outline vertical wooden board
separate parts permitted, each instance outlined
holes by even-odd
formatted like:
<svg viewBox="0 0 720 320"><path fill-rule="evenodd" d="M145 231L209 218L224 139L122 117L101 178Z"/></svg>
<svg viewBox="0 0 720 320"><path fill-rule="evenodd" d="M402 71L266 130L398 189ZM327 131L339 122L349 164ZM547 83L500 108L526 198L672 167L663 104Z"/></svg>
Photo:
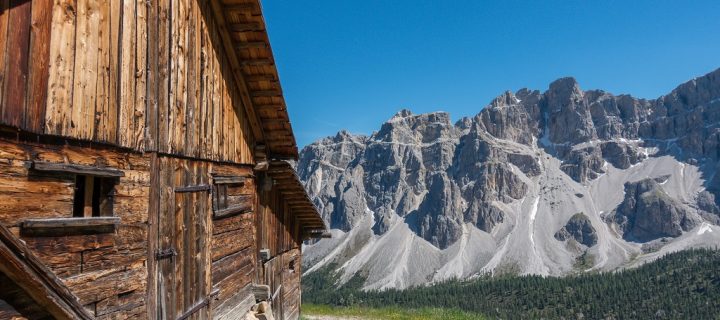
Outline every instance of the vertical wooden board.
<svg viewBox="0 0 720 320"><path fill-rule="evenodd" d="M169 152L170 112L171 107L169 98L170 96L170 33L171 24L169 20L170 16L170 0L157 0L158 28L158 39L157 43L158 47L158 106L158 141L157 150L164 152Z"/></svg>
<svg viewBox="0 0 720 320"><path fill-rule="evenodd" d="M60 135L68 131L72 108L73 94L73 75L75 59L75 38L76 12L74 0L54 0L50 48L49 87L45 118L45 134Z"/></svg>
<svg viewBox="0 0 720 320"><path fill-rule="evenodd" d="M204 296L209 296L212 290L212 264L210 243L213 232L212 216L211 195L207 194L200 203L200 211L202 214L201 234L199 238L199 246L202 250L199 256L200 258L201 273L204 278L202 285ZM203 168L201 183L206 184L210 182L208 173L210 172L209 165L206 163ZM211 308L207 307L204 319L211 319Z"/></svg>
<svg viewBox="0 0 720 320"><path fill-rule="evenodd" d="M118 144L118 118L120 106L121 55L120 57L121 50L122 22L123 17L122 8L122 0L108 0L109 12L109 39L108 68L107 72L109 80L107 84L107 105L103 108L104 112L101 118L101 124L102 130L98 130L97 140Z"/></svg>
<svg viewBox="0 0 720 320"><path fill-rule="evenodd" d="M169 65L169 76L170 80L169 99L170 108L169 109L169 131L168 135L169 149L169 153L174 153L177 151L175 134L176 135L178 123L177 98L177 85L178 79L177 75L178 71L177 62L177 46L178 36L177 32L178 8L178 0L170 0L170 16L169 20L170 28L170 44L169 48L170 52L170 57L168 61Z"/></svg>
<svg viewBox="0 0 720 320"><path fill-rule="evenodd" d="M91 0L77 0L76 52L75 57L73 100L69 130L63 134L82 139L91 139L94 128L94 117L96 102L96 86L98 82L98 53L99 31L98 27L101 15L98 2Z"/></svg>
<svg viewBox="0 0 720 320"><path fill-rule="evenodd" d="M211 154L212 134L212 91L212 51L208 26L207 22L204 18L201 23L202 37L202 50L203 72L203 108L202 141L200 146L201 150L201 156L204 158L209 159ZM201 2L200 6L203 16L207 14L208 6L209 6L207 2Z"/></svg>
<svg viewBox="0 0 720 320"><path fill-rule="evenodd" d="M159 69L158 65L159 61L159 40L158 1L150 1L147 7L147 66L146 70L147 74L147 101L145 109L146 120L145 151L157 151L158 127L158 109Z"/></svg>
<svg viewBox="0 0 720 320"><path fill-rule="evenodd" d="M183 231L182 237L177 241L182 245L182 250L179 256L182 259L179 259L181 266L180 276L182 280L178 285L179 290L183 293L177 304L182 305L178 310L178 314L183 314L192 303L192 296L191 287L195 285L192 275L192 271L190 261L193 255L191 242L190 240L193 233L191 204L191 200L194 194L192 191L187 193L176 193L176 200L180 203L179 214L182 221L181 227ZM189 186L194 185L191 173L192 167L192 163L188 161L183 161L189 166L181 173L183 181L182 185Z"/></svg>
<svg viewBox="0 0 720 320"><path fill-rule="evenodd" d="M118 141L121 146L128 147L132 147L134 140L133 134L135 129L134 126L135 101L136 61L136 0L123 0L121 11L122 11L122 22L120 68L120 100L118 120Z"/></svg>
<svg viewBox="0 0 720 320"><path fill-rule="evenodd" d="M182 199L177 192L173 194L174 204L171 212L174 216L174 237L173 241L177 256L175 260L174 270L175 280L174 288L175 300L175 308L174 313L176 316L181 315L184 311L184 305L183 300L184 296L183 283L185 280L183 271L185 254L184 241L185 234L184 221L184 213ZM180 187L185 185L185 172L186 161L182 160L175 160L176 164L173 168L173 186Z"/></svg>
<svg viewBox="0 0 720 320"><path fill-rule="evenodd" d="M200 53L200 78L201 82L200 86L199 125L199 129L198 134L199 138L198 147L198 153L201 158L207 158L207 144L209 140L207 136L208 128L208 122L210 118L208 111L208 96L209 98L208 89L209 82L208 69L208 59L206 29L203 20L199 20ZM199 5L203 11L206 4L202 2Z"/></svg>
<svg viewBox="0 0 720 320"><path fill-rule="evenodd" d="M176 93L177 89L176 85L177 81L177 52L176 48L177 36L177 4L178 0L168 0L169 4L169 16L168 20L169 28L169 42L168 75L169 79L168 118L168 152L173 153L176 151L175 140L174 136L177 129Z"/></svg>
<svg viewBox="0 0 720 320"><path fill-rule="evenodd" d="M133 112L133 119L132 146L135 150L143 151L145 148L145 138L147 86L147 49L148 45L147 41L148 37L147 22L147 9L146 0L136 0L136 38L135 42L136 46L135 57L135 100Z"/></svg>
<svg viewBox="0 0 720 320"><path fill-rule="evenodd" d="M222 109L220 133L220 137L219 141L220 145L220 152L218 160L226 160L226 156L228 153L228 149L229 145L228 141L229 137L228 132L229 127L228 123L229 117L228 111L230 107L227 97L227 91L229 86L225 77L223 73L226 69L227 64L225 58L224 60L221 55L220 59L221 65L220 63L221 69L221 91Z"/></svg>
<svg viewBox="0 0 720 320"><path fill-rule="evenodd" d="M34 1L32 9L30 49L32 56L29 63L28 96L27 95L28 102L26 111L25 128L30 131L37 133L43 133L48 87L50 48L50 34L52 18L52 7L53 3L50 1ZM2 22L0 22L0 34L2 34ZM0 49L5 47L0 44Z"/></svg>
<svg viewBox="0 0 720 320"><path fill-rule="evenodd" d="M11 0L9 9L7 42L6 73L3 101L2 116L2 122L8 125L19 127L24 125L26 101L28 70L31 14L32 2L19 0Z"/></svg>
<svg viewBox="0 0 720 320"><path fill-rule="evenodd" d="M159 250L167 250L174 247L175 226L174 217L174 192L173 188L174 182L173 176L174 170L174 164L171 159L164 157L160 157L161 195L159 207L159 238ZM176 259L166 259L158 263L159 272L158 277L159 288L158 286L159 319L175 319L175 263Z"/></svg>
<svg viewBox="0 0 720 320"><path fill-rule="evenodd" d="M157 153L150 154L150 185L148 205L148 225L147 248L147 273L148 271L146 302L148 313L148 319L153 320L157 320L158 300L158 278L159 270L157 261L155 255L158 249L158 245L161 241L160 237L159 222L160 207L162 195L162 180L159 159Z"/></svg>
<svg viewBox="0 0 720 320"><path fill-rule="evenodd" d="M93 122L93 131L91 135L92 139L98 141L105 141L108 130L109 130L107 120L109 116L111 106L110 95L110 84L113 80L110 73L112 45L111 44L111 7L110 2L98 5L99 23L91 27L98 29L97 53L97 79L95 87L95 91L96 99Z"/></svg>
<svg viewBox="0 0 720 320"><path fill-rule="evenodd" d="M188 95L187 80L188 73L187 64L188 32L187 28L188 18L188 1L182 0L175 0L173 4L175 15L172 20L174 28L173 33L174 50L173 55L172 54L175 80L171 84L175 86L174 94L175 114L175 122L173 138L174 153L185 155L185 134L187 127L187 120L186 116Z"/></svg>
<svg viewBox="0 0 720 320"><path fill-rule="evenodd" d="M243 135L242 118L244 111L239 98L237 91L233 89L233 102L239 105L235 105L235 114L236 116L234 120L235 122L235 136L237 141L235 145L235 163L246 163L242 156L242 151L246 146L247 141L245 139Z"/></svg>
<svg viewBox="0 0 720 320"><path fill-rule="evenodd" d="M221 137L222 112L221 85L221 78L220 74L218 56L213 53L213 92L212 96L213 102L213 121L211 125L213 131L211 140L212 148L211 159L217 160L221 150L219 149Z"/></svg>
<svg viewBox="0 0 720 320"><path fill-rule="evenodd" d="M189 2L187 8L187 21L185 30L187 39L185 48L187 61L186 66L187 70L186 97L186 126L183 138L185 147L185 155L197 158L195 138L197 131L197 127L195 122L197 109L197 73L196 67L197 63L196 54L196 43L195 39L196 35L195 27L196 21L195 10L196 6L196 2Z"/></svg>
<svg viewBox="0 0 720 320"><path fill-rule="evenodd" d="M8 28L8 22L10 10L9 9L9 0L0 0L0 117L3 113L4 105L3 101L4 101L5 86L4 86L7 75L6 68Z"/></svg>

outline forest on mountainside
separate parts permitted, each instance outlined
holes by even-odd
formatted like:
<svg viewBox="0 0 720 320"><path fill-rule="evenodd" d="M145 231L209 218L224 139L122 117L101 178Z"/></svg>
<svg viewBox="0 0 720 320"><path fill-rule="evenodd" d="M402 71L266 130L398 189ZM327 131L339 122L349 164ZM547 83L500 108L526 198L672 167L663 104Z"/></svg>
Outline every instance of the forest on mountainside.
<svg viewBox="0 0 720 320"><path fill-rule="evenodd" d="M594 273L559 278L535 276L515 276L507 275L496 277L485 276L469 281L450 281L425 287L415 287L410 289L362 292L363 277L357 276L337 289L338 276L332 272L338 266L329 266L303 277L303 303L337 306L418 308L431 307L458 309L483 314L489 318L518 319L539 318L606 319L720 319L720 251L716 249L694 249L670 254L638 268L609 273Z"/></svg>

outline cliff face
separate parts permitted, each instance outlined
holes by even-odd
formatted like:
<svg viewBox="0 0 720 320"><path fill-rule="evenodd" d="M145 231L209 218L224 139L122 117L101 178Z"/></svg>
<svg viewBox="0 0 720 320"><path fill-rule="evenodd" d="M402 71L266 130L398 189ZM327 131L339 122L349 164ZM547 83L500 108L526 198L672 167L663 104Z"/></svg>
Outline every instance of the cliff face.
<svg viewBox="0 0 720 320"><path fill-rule="evenodd" d="M635 256L645 257L642 244L660 239L684 247L718 242L718 232L706 232L690 237L690 230L718 223L720 180L715 174L720 153L720 69L679 86L669 94L654 100L637 99L627 95L616 96L602 91L583 91L572 77L554 81L545 92L524 89L500 95L476 116L452 123L448 114L440 112L416 115L407 110L400 111L369 137L342 132L304 147L298 166L299 175L331 228L336 230L336 238L308 246L306 259L312 271L333 261L340 262L345 279L356 272L368 273L367 288L400 287L454 276L465 277L479 273L505 271L561 275L572 271L573 262L580 253L594 255L595 269L614 269ZM563 239L574 238L588 247L584 253L569 249L555 236L559 231ZM379 267L379 254L397 256L392 266ZM582 221L572 221L571 216L584 211ZM663 176L664 182L652 180Z"/></svg>

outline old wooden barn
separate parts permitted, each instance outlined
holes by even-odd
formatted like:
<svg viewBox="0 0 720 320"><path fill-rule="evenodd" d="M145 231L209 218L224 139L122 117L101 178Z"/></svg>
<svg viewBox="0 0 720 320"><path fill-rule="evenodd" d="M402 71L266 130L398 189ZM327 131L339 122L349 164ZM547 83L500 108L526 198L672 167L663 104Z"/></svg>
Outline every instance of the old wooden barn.
<svg viewBox="0 0 720 320"><path fill-rule="evenodd" d="M242 319L259 301L269 301L275 319L298 319L300 306L301 244L304 239L320 235L326 228L288 161L295 160L298 153L258 0L0 0L0 318L42 319Z"/></svg>

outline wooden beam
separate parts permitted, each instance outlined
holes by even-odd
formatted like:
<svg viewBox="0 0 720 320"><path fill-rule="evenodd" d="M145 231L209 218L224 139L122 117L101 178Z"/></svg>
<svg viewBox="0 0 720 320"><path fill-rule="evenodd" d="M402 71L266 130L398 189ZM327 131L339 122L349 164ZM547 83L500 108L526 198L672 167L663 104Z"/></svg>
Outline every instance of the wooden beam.
<svg viewBox="0 0 720 320"><path fill-rule="evenodd" d="M252 97L269 97L282 96L282 92L283 91L275 89L277 90L266 90L254 91L251 93Z"/></svg>
<svg viewBox="0 0 720 320"><path fill-rule="evenodd" d="M32 252L22 241L18 239L6 228L0 223L0 270L21 288L36 302L56 319L75 319L88 320L95 319L85 309L71 292Z"/></svg>
<svg viewBox="0 0 720 320"><path fill-rule="evenodd" d="M278 81L277 77L271 74L255 74L251 75L246 75L245 77L247 82L259 82L261 81L276 82ZM256 105L256 108L261 108L261 105Z"/></svg>
<svg viewBox="0 0 720 320"><path fill-rule="evenodd" d="M265 49L269 47L268 43L264 41L251 41L247 42L237 43L234 47L239 50L255 48Z"/></svg>
<svg viewBox="0 0 720 320"><path fill-rule="evenodd" d="M260 14L261 12L260 7L254 2L247 2L249 3L245 3L231 4L226 6L224 10L231 12L239 12L244 13L249 10L252 14Z"/></svg>
<svg viewBox="0 0 720 320"><path fill-rule="evenodd" d="M101 177L112 177L117 178L126 176L124 172L120 170L112 168L91 166L75 164L59 163L54 163L38 161L29 161L25 163L26 168L38 171L57 172L62 172L85 175L89 175Z"/></svg>
<svg viewBox="0 0 720 320"><path fill-rule="evenodd" d="M246 180L246 177L242 176L228 176L216 175L218 176L213 176L213 182L216 184L244 184Z"/></svg>
<svg viewBox="0 0 720 320"><path fill-rule="evenodd" d="M210 0L210 4L215 16L226 53L230 62L233 76L235 78L237 86L241 94L241 99L249 120L254 136L256 142L264 142L264 134L263 129L255 112L253 103L249 94L247 85L242 72L236 52L232 49L234 46L228 30L226 26L226 22L224 16L224 6L217 0Z"/></svg>
<svg viewBox="0 0 720 320"><path fill-rule="evenodd" d="M219 210L215 211L213 215L213 219L221 219L230 217L235 216L240 214L252 212L252 205L248 204L244 204L242 205L234 206Z"/></svg>
<svg viewBox="0 0 720 320"><path fill-rule="evenodd" d="M253 22L250 22L246 23L237 23L229 24L228 26L228 30L232 32L252 32L263 31L265 30L264 26L260 23Z"/></svg>
<svg viewBox="0 0 720 320"><path fill-rule="evenodd" d="M273 59L267 58L258 58L260 59L247 60L243 60L241 63L242 66L269 66L274 65L274 63Z"/></svg>
<svg viewBox="0 0 720 320"><path fill-rule="evenodd" d="M81 234L113 233L118 224L122 221L119 217L80 217L78 218L58 218L36 219L27 219L22 222L21 231L23 235L34 236L57 236Z"/></svg>

